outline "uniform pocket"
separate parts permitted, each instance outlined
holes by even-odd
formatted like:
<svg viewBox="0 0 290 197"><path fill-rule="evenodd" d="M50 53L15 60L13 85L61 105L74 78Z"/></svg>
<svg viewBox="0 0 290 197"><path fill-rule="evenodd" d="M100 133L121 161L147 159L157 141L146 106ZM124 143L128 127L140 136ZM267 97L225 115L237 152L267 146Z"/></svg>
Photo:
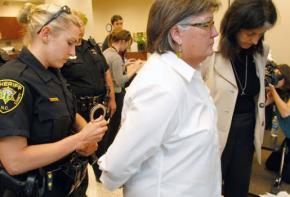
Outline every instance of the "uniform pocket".
<svg viewBox="0 0 290 197"><path fill-rule="evenodd" d="M71 119L69 114L64 103L63 104L55 102L56 103L52 103L48 101L47 102L43 102L38 104L36 111L35 109L34 117L31 134L31 138L33 142L38 143L47 143L57 141L68 135L70 133Z"/></svg>
<svg viewBox="0 0 290 197"><path fill-rule="evenodd" d="M62 117L67 116L69 117L69 114L65 103L61 101L57 102L52 102L46 101L48 102L44 102L40 103L36 112L38 115L40 121L50 120L54 119L58 119ZM58 99L60 99L59 97Z"/></svg>

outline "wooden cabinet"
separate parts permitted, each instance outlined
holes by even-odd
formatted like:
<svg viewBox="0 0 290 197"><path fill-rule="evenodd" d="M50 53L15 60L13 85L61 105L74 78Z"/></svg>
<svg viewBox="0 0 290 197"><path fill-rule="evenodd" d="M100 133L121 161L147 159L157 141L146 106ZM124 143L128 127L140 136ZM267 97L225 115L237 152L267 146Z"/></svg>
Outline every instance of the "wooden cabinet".
<svg viewBox="0 0 290 197"><path fill-rule="evenodd" d="M23 32L24 32L22 27L18 22L16 17L0 17L0 28L1 36L2 36L1 40L14 40L21 39L23 36Z"/></svg>
<svg viewBox="0 0 290 197"><path fill-rule="evenodd" d="M144 60L147 60L147 52L127 52L126 55L127 60L128 59L132 58Z"/></svg>

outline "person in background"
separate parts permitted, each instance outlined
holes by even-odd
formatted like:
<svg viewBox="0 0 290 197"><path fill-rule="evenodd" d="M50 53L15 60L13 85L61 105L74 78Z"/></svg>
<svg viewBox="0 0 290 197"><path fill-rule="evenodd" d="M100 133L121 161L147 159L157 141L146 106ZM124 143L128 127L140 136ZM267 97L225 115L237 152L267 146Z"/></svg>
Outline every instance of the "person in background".
<svg viewBox="0 0 290 197"><path fill-rule="evenodd" d="M213 13L219 6L219 2L215 0L185 0L181 1L171 0L156 0L152 5L149 15L147 28L148 48L149 52L153 53L128 88L124 101L121 127L114 141L106 153L99 160L99 166L103 172L100 179L108 189L113 190L123 186L124 197L155 197L159 196L206 197L221 197L221 179L220 158L218 144L217 118L215 107L199 71L199 65L205 58L213 53L212 48L214 39L218 34L214 25L214 18Z"/></svg>
<svg viewBox="0 0 290 197"><path fill-rule="evenodd" d="M123 20L122 16L118 15L113 15L111 18L112 33L114 30L118 30L119 28L119 30L123 29ZM103 42L102 47L102 51L105 51L108 47L109 49L109 35L108 35Z"/></svg>
<svg viewBox="0 0 290 197"><path fill-rule="evenodd" d="M276 107L276 113L280 127L284 133L285 137L285 144L286 142L288 148L290 148L290 67L286 64L277 65L276 76L283 76L280 78L282 78L275 86L269 83L269 87L267 89L267 103L274 103ZM282 176L282 180L286 182L286 183L290 183L290 159L289 152L288 154L285 158L283 171ZM280 167L281 160L276 161L272 159L272 164L267 164L270 165L278 171Z"/></svg>
<svg viewBox="0 0 290 197"><path fill-rule="evenodd" d="M4 50L0 48L0 67L9 60L9 56L7 52Z"/></svg>
<svg viewBox="0 0 290 197"><path fill-rule="evenodd" d="M85 27L87 23L87 18L84 14L80 12L75 13L80 19L81 27L81 31L79 40L76 47L76 56L72 58L62 67L61 71L63 75L69 83L72 90L76 97L77 105L77 112L85 118L88 123L90 120L90 112L93 107L98 104L103 104L107 98L108 100L108 112L110 113L110 117L114 114L116 110L116 106L114 88L111 75L110 70L102 53L99 47L93 39L92 37L88 40L83 39L85 32ZM86 176L79 190L80 196L84 196L86 192L88 185L88 176ZM98 149L96 152L96 156L100 156L105 153L105 148L102 140L98 145ZM97 181L101 173L97 164L97 163L92 164ZM109 93L107 96L107 90ZM104 135L103 139L106 137Z"/></svg>
<svg viewBox="0 0 290 197"><path fill-rule="evenodd" d="M263 44L264 36L266 32L275 25L277 18L276 8L271 0L234 0L226 12L221 22L219 46L215 51L203 64L205 76L204 77L217 108L218 116L218 125L220 142L222 154L221 159L222 164L223 190L224 197L247 197L250 179L254 149L259 163L261 162L261 149L263 141L265 122L265 85L264 81L265 69L269 48Z"/></svg>
<svg viewBox="0 0 290 197"><path fill-rule="evenodd" d="M112 75L114 87L116 102L117 105L115 114L112 117L109 124L109 128L107 133L104 139L106 146L106 150L110 146L114 139L119 129L123 104L123 100L125 95L125 83L129 81L137 72L141 68L142 64L142 60L131 61L131 64L127 66L124 61L120 54L126 50L132 42L132 38L130 32L126 30L115 30L110 34L109 39L110 47L103 52L103 53L110 68Z"/></svg>
<svg viewBox="0 0 290 197"><path fill-rule="evenodd" d="M275 105L277 109L276 114L277 112L279 122L282 122L287 120L288 124L290 124L289 118L290 116L290 68L287 64L280 64L282 65L277 65L276 73L275 75L279 77L280 80L278 82L275 86L269 83L269 87L267 89L267 102L270 103L274 102ZM286 133L287 137L290 138L290 129L288 128L283 129ZM283 127L284 124L278 124Z"/></svg>
<svg viewBox="0 0 290 197"><path fill-rule="evenodd" d="M9 60L9 56L7 52L1 48L0 49L0 67L6 62ZM2 34L0 31L0 40L2 40Z"/></svg>
<svg viewBox="0 0 290 197"><path fill-rule="evenodd" d="M74 194L86 170L86 162L79 156L88 156L96 150L98 141L100 141L107 128L107 122L101 117L88 123L76 112L72 95L68 88L65 80L60 73L60 69L70 56L75 56L75 46L79 38L80 30L80 24L78 18L73 14L68 6L59 7L53 4L43 4L39 5L28 4L20 11L19 18L20 23L26 25L25 46L17 58L3 65L0 69L0 138L1 184L4 188L4 197L28 196L28 191L34 194L30 196L38 196L37 193L45 197L79 196ZM28 186L35 186L27 190L16 182L12 183L12 179L23 182ZM10 177L8 182L6 177Z"/></svg>

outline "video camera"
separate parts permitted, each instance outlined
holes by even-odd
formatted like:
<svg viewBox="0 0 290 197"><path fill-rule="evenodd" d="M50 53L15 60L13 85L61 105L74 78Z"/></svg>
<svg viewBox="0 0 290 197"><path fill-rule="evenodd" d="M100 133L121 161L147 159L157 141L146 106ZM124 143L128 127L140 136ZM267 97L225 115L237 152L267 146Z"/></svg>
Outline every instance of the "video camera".
<svg viewBox="0 0 290 197"><path fill-rule="evenodd" d="M283 76L277 72L277 65L276 63L272 61L268 61L266 65L265 74L265 86L268 87L270 83L271 84L274 85L274 86L278 84L279 81L283 79Z"/></svg>

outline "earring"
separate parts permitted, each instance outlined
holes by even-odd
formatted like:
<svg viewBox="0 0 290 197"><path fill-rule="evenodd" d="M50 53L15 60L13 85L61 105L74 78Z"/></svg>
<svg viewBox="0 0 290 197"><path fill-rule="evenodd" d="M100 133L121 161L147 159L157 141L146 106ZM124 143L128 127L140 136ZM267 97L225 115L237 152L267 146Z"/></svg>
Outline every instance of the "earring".
<svg viewBox="0 0 290 197"><path fill-rule="evenodd" d="M182 56L182 49L181 45L178 45L178 51L176 53L177 57L181 58Z"/></svg>

